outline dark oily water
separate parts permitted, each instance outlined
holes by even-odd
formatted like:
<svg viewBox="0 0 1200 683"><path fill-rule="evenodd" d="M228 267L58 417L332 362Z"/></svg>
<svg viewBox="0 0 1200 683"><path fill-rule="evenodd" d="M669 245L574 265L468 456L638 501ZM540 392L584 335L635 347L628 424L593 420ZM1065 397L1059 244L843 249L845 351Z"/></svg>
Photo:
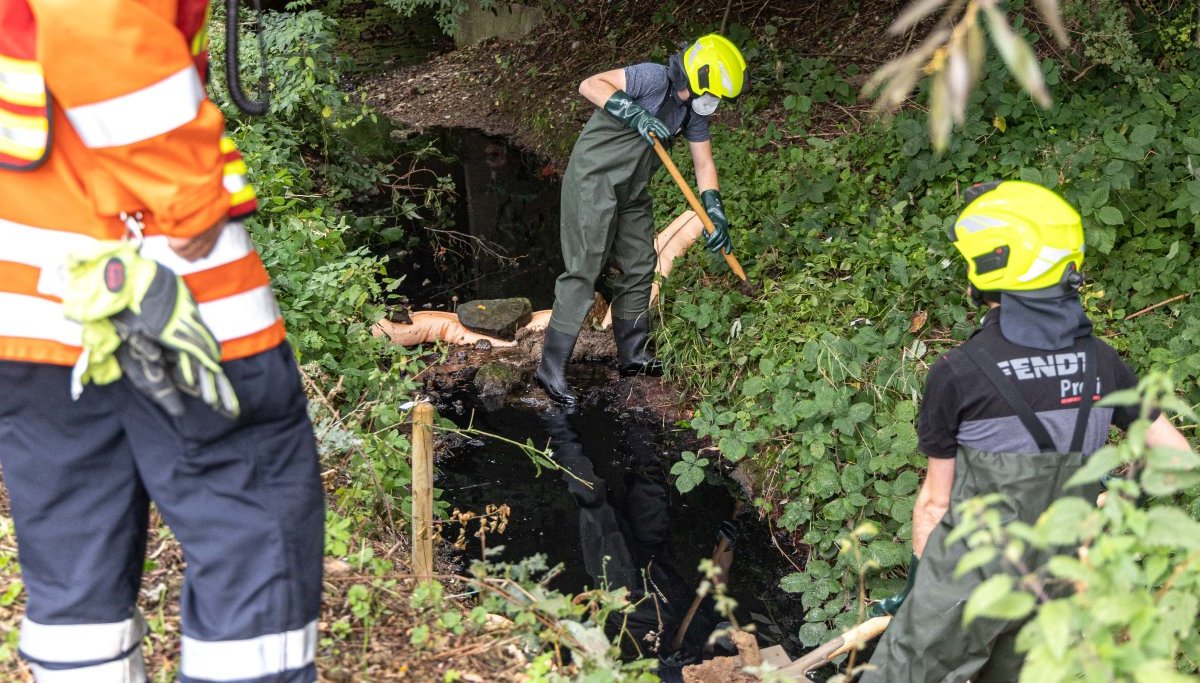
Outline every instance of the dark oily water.
<svg viewBox="0 0 1200 683"><path fill-rule="evenodd" d="M700 561L713 555L718 527L733 516L735 505L730 483L711 478L687 494L679 494L667 472L681 451L695 448L692 434L663 424L647 411L617 409L609 392L601 391L598 401L569 416L556 408L537 410L509 405L489 413L474 407L466 396L441 410L443 415L464 426L474 413L475 428L520 442L530 439L540 448L549 443L556 460L576 477L557 471L544 471L539 478L527 456L516 447L489 439L472 440L455 448L439 464L438 485L450 506L481 513L487 504L507 504L512 509L507 532L487 536L488 547L504 546L498 558L509 562L538 553L564 569L551 586L565 592L577 592L606 583L610 587L624 586L643 596L647 578L659 595L667 634L672 634L695 596ZM778 579L794 569L773 546L767 529L750 514L740 516L728 591L738 601L737 620L741 624L755 623L762 644L782 644L794 658L802 651L795 634L804 620L800 597L779 591ZM687 633L691 651L697 652L720 618L706 602ZM646 601L647 613L630 618L630 629L639 636L658 627L653 602ZM479 540L468 535L467 558L480 556Z"/></svg>
<svg viewBox="0 0 1200 683"><path fill-rule="evenodd" d="M529 298L535 310L551 308L555 280L563 269L559 238L560 180L541 158L514 147L505 139L469 129L439 129L419 139L429 139L447 159L422 161L432 173L452 178L457 198L444 226L433 232L419 222L408 229L420 238L418 244L393 250L389 275L405 278L395 292L407 296L414 309L450 310L455 296L460 304L471 299L521 297Z"/></svg>

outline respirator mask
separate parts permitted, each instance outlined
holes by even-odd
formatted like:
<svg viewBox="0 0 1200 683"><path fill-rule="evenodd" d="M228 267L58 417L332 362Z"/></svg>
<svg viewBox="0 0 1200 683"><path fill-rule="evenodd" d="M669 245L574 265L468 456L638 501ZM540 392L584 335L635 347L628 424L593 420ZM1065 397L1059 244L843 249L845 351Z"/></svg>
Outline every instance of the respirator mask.
<svg viewBox="0 0 1200 683"><path fill-rule="evenodd" d="M706 93L697 97L694 94L690 101L693 112L701 116L711 116L716 110L720 102L720 98L710 93Z"/></svg>

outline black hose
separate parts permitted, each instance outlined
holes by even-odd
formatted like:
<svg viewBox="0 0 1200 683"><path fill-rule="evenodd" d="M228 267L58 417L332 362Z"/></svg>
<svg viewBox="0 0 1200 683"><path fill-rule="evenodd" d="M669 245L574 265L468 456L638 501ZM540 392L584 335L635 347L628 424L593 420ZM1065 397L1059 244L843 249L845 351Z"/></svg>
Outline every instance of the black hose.
<svg viewBox="0 0 1200 683"><path fill-rule="evenodd" d="M239 53L239 34L238 19L241 0L227 0L225 66L227 83L231 98L240 110L251 115L261 115L267 113L269 107L267 58L262 23L262 12L259 0L253 0L256 16L256 31L260 49L261 75L259 88L261 100L250 100L242 89Z"/></svg>

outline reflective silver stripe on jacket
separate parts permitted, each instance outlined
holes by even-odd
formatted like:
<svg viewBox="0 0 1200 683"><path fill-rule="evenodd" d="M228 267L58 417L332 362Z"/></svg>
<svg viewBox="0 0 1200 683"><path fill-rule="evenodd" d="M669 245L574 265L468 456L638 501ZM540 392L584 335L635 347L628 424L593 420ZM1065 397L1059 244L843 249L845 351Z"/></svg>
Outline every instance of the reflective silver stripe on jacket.
<svg viewBox="0 0 1200 683"><path fill-rule="evenodd" d="M67 108L66 115L79 137L87 148L107 148L131 145L174 130L194 120L206 95L196 68L192 64L156 83L130 93L99 102Z"/></svg>

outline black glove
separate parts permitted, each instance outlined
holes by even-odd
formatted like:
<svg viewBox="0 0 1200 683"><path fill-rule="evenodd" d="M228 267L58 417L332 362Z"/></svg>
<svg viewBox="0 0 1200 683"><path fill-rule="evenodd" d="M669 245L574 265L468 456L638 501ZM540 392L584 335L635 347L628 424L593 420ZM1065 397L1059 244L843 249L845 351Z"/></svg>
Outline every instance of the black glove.
<svg viewBox="0 0 1200 683"><path fill-rule="evenodd" d="M622 90L617 90L608 100L604 107L606 111L639 133L649 145L653 146L654 141L650 133L665 145L670 136L670 132L666 125L647 110L635 102L632 97Z"/></svg>
<svg viewBox="0 0 1200 683"><path fill-rule="evenodd" d="M733 520L725 520L720 524L716 533L716 538L718 542L722 539L726 540L728 549L733 549L736 545L737 541L740 537L740 528L737 522Z"/></svg>
<svg viewBox="0 0 1200 683"><path fill-rule="evenodd" d="M871 617L890 615L894 616L905 600L913 587L917 570L918 569L919 559L913 554L911 558L906 585L899 594L883 599L872 605L869 613Z"/></svg>
<svg viewBox="0 0 1200 683"><path fill-rule="evenodd" d="M708 215L714 226L714 232L705 235L707 248L714 253L722 251L729 254L732 250L732 244L728 229L728 220L725 215L720 192L716 190L705 190L700 197Z"/></svg>

